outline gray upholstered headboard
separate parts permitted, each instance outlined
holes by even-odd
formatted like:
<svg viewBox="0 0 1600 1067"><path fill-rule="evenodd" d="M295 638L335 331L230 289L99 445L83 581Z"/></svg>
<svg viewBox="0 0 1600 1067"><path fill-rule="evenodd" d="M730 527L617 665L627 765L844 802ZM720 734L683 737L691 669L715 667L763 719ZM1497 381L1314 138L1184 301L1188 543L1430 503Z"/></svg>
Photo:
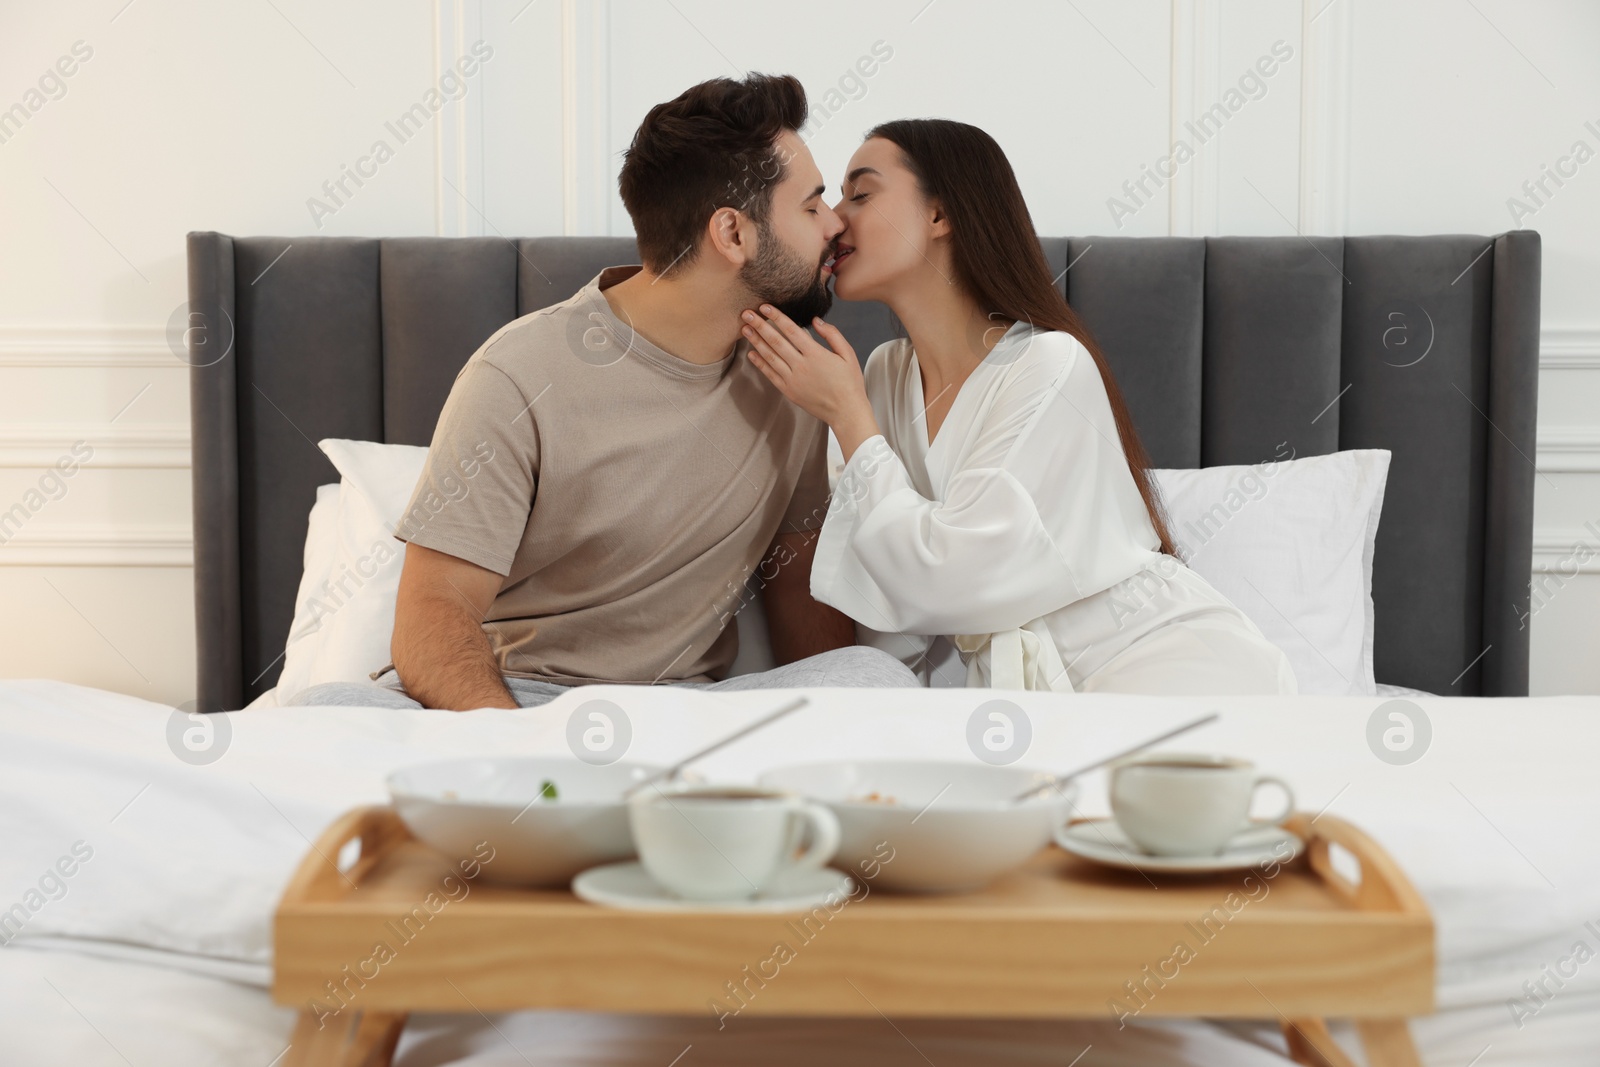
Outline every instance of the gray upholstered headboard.
<svg viewBox="0 0 1600 1067"><path fill-rule="evenodd" d="M1042 239L1065 293L1107 353L1156 467L1258 463L1287 441L1299 457L1373 446L1393 451L1374 565L1377 681L1454 695L1516 695L1528 692L1528 631L1520 624L1530 589L1541 242L1535 231L1497 235ZM199 231L188 236L190 309L209 330L207 354L191 353L198 703L204 710L237 709L275 683L300 575L306 517L318 485L338 476L313 442L330 436L425 445L458 368L504 322L567 298L606 265L637 261L632 238L239 238ZM895 334L883 306L840 304L831 316L863 355Z"/></svg>

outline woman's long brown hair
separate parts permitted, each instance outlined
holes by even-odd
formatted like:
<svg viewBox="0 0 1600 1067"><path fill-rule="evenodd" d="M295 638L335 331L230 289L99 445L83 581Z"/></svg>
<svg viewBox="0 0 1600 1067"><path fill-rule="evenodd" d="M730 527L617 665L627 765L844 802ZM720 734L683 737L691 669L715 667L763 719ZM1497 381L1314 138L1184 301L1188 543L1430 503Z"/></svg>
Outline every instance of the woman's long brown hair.
<svg viewBox="0 0 1600 1067"><path fill-rule="evenodd" d="M959 284L989 315L1072 334L1092 355L1106 391L1128 467L1160 541L1160 551L1177 557L1148 469L1150 464L1118 385L1097 343L1054 283L1014 172L999 145L984 131L968 124L942 119L910 119L887 122L871 129L866 138L880 137L898 146L925 196L939 201L951 226L953 263Z"/></svg>

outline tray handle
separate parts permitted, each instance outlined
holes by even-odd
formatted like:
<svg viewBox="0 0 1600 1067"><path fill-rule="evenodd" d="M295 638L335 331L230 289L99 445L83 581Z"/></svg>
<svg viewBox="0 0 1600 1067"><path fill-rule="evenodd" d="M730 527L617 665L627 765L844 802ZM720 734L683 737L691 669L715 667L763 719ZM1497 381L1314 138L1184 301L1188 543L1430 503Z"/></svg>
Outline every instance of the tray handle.
<svg viewBox="0 0 1600 1067"><path fill-rule="evenodd" d="M1314 872L1350 905L1358 910L1428 914L1426 904L1395 861L1363 831L1338 817L1324 814L1312 819L1299 812L1283 824L1306 842L1306 858ZM1359 881L1351 880L1335 866L1329 849L1337 845L1350 854L1360 865Z"/></svg>
<svg viewBox="0 0 1600 1067"><path fill-rule="evenodd" d="M386 851L412 836L391 806L368 806L353 809L342 815L325 829L297 868L282 897L284 903L306 901L336 900L359 884ZM360 841L360 854L347 870L341 870L338 864L340 853L352 841Z"/></svg>

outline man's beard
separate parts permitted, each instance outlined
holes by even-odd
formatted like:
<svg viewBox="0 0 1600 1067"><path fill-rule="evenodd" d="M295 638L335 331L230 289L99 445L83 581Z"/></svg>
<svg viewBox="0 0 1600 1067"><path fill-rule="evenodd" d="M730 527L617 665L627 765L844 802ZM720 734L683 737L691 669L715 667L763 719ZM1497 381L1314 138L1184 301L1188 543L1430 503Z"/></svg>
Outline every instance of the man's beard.
<svg viewBox="0 0 1600 1067"><path fill-rule="evenodd" d="M759 250L755 259L741 267L739 278L759 300L773 305L801 327L809 327L813 318L825 315L831 307L833 296L820 273L821 261L808 264L788 250L765 221L758 221Z"/></svg>

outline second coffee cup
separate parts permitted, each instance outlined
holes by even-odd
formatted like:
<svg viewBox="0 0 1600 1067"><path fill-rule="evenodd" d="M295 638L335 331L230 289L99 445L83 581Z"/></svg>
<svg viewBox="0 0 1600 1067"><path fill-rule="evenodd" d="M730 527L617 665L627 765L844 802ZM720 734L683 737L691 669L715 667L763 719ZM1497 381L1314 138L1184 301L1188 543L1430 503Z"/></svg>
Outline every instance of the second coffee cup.
<svg viewBox="0 0 1600 1067"><path fill-rule="evenodd" d="M751 898L788 874L821 868L833 857L840 840L840 827L830 809L791 793L745 786L691 786L664 789L646 788L629 799L629 821L642 866L656 882L679 897L692 900L727 901Z"/></svg>
<svg viewBox="0 0 1600 1067"><path fill-rule="evenodd" d="M1288 784L1276 777L1258 775L1251 761L1213 754L1155 753L1131 758L1113 765L1110 772L1110 804L1115 821L1131 841L1150 854L1165 856L1217 856L1242 830L1279 824L1294 811L1294 796ZM1263 785L1274 785L1284 793L1283 809L1266 819L1250 820L1249 813L1256 790Z"/></svg>

